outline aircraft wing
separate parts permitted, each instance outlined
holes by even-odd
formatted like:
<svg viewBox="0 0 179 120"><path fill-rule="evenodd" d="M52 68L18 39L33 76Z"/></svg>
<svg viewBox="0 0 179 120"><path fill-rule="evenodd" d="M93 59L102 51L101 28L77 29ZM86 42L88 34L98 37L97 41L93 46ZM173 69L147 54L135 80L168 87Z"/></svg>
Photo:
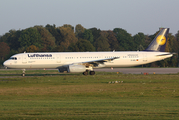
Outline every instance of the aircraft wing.
<svg viewBox="0 0 179 120"><path fill-rule="evenodd" d="M81 63L86 66L91 66L92 65L94 67L98 67L100 63L101 64L104 64L104 62L110 62L114 60L115 59L119 59L119 57L114 57L110 58L102 59L97 60L87 61Z"/></svg>

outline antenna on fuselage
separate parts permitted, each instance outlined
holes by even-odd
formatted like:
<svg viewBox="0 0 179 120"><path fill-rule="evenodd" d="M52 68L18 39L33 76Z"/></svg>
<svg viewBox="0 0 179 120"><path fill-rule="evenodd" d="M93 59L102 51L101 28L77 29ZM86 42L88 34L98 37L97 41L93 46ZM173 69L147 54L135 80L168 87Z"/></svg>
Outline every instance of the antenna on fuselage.
<svg viewBox="0 0 179 120"><path fill-rule="evenodd" d="M26 53L26 51L23 52Z"/></svg>

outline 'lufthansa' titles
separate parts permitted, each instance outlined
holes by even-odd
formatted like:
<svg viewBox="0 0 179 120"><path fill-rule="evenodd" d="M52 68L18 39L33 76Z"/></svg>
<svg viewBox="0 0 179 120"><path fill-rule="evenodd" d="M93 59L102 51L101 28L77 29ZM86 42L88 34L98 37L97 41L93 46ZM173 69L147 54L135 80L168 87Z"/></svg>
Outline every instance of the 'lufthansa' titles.
<svg viewBox="0 0 179 120"><path fill-rule="evenodd" d="M52 57L52 54L28 54L28 57Z"/></svg>

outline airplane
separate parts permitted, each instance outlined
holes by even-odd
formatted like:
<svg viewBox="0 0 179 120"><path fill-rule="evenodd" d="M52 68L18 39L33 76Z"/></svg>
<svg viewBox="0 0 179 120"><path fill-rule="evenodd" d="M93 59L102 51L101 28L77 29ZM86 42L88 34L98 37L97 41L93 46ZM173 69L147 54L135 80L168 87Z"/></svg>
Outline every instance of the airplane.
<svg viewBox="0 0 179 120"><path fill-rule="evenodd" d="M22 75L25 76L25 69L42 69L40 68L46 69L50 68L51 69L58 69L59 72L63 72L68 71L66 72L73 73L80 72L84 74L84 75L88 75L88 73L93 76L96 72L92 69L94 68L113 67L128 67L137 66L150 63L153 62L162 60L173 56L173 53L167 52L165 52L165 48L169 31L169 28L162 28L160 31L153 40L148 47L148 48L143 51L119 51L97 52L48 52L26 53L22 53L16 54L12 56L7 60L3 63L4 66L9 68L13 68L22 69L23 71Z"/></svg>

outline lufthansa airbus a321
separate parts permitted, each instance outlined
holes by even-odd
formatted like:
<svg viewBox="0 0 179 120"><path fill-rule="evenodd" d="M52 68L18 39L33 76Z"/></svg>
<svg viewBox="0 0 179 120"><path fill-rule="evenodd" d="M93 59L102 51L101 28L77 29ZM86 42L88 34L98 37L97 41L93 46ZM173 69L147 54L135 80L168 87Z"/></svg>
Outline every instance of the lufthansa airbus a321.
<svg viewBox="0 0 179 120"><path fill-rule="evenodd" d="M22 53L16 54L12 56L7 60L3 63L3 65L9 68L16 68L25 70L26 69L32 69L51 68L55 68L59 70L59 72L63 72L65 71L73 73L76 72L81 72L85 75L89 75L87 74L94 75L95 73L96 72L92 69L94 68L111 67L128 67L141 65L153 62L162 60L173 56L173 54L168 52L165 52L165 48L169 31L169 28L163 28L161 30L150 44L146 50L142 51L124 51L102 52L51 52L29 53ZM23 72L23 75L25 75L25 72Z"/></svg>

